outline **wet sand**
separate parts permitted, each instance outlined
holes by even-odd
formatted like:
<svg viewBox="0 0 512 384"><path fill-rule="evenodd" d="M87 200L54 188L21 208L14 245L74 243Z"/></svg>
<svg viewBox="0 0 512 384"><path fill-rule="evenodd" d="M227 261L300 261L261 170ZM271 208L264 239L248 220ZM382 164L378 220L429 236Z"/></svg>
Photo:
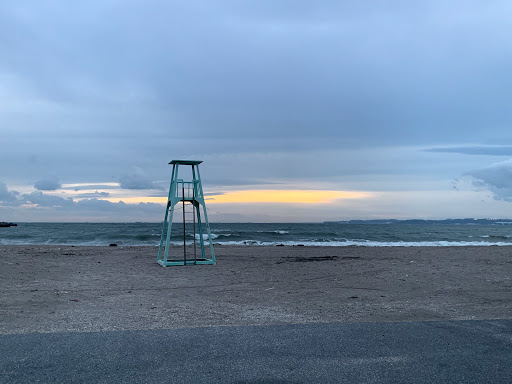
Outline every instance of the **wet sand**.
<svg viewBox="0 0 512 384"><path fill-rule="evenodd" d="M216 246L217 266L162 267L156 263L157 248L151 247L0 246L0 333L67 332L158 329L190 327L335 322L410 321L433 320L512 319L512 247L302 247ZM181 253L181 249L173 248L171 252Z"/></svg>

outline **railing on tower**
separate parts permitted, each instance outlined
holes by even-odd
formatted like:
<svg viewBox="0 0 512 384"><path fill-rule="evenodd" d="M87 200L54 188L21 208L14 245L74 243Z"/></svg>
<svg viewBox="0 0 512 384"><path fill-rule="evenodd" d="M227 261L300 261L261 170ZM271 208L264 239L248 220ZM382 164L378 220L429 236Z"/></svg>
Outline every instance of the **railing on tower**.
<svg viewBox="0 0 512 384"><path fill-rule="evenodd" d="M174 197L187 200L192 200L201 195L198 188L199 180L193 181L185 181L181 179L176 180L176 185L177 185Z"/></svg>

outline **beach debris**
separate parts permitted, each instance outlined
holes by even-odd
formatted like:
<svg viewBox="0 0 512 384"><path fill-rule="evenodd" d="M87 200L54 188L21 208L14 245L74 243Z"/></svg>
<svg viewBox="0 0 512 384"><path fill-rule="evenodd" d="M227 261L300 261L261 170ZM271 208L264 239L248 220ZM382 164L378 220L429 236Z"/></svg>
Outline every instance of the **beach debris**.
<svg viewBox="0 0 512 384"><path fill-rule="evenodd" d="M326 261L330 261L338 259L338 256L334 255L330 256L323 256L303 257L285 257L281 259L283 260L276 263L278 264L286 262L309 262Z"/></svg>
<svg viewBox="0 0 512 384"><path fill-rule="evenodd" d="M109 244L109 247L117 247L117 244L116 243L113 243Z"/></svg>

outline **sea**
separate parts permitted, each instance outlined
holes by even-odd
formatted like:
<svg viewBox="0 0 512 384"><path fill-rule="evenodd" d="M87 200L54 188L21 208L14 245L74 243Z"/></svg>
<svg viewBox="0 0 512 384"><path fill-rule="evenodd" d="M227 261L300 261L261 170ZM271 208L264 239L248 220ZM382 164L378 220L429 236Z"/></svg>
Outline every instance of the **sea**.
<svg viewBox="0 0 512 384"><path fill-rule="evenodd" d="M428 224L408 224L400 223L378 224L330 222L326 223L210 223L213 244L255 246L271 245L304 246L362 246L375 247L398 246L499 246L512 245L512 225ZM44 245L106 246L113 244L120 246L157 246L161 240L162 223L18 223L18 226L0 228L0 245ZM182 223L173 223L171 244L182 245L184 236ZM185 242L190 245L199 238L197 232L194 236L193 228L189 226L185 232Z"/></svg>

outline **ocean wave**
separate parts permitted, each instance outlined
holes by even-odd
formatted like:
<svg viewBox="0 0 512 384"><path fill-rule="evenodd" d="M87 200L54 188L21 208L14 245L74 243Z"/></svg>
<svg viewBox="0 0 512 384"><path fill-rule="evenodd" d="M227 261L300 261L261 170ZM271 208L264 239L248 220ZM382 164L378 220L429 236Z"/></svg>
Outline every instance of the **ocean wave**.
<svg viewBox="0 0 512 384"><path fill-rule="evenodd" d="M211 237L214 238L220 239L224 238L227 238L232 236L236 236L238 235L227 233L229 234L220 234L216 236L218 237ZM212 236L214 235L213 233Z"/></svg>
<svg viewBox="0 0 512 384"><path fill-rule="evenodd" d="M403 247L426 246L499 246L512 245L512 233L508 227L469 226L438 229L434 230L429 226L386 226L385 231L382 226L360 225L331 225L327 227L320 224L298 224L288 223L266 224L241 223L239 224L214 224L210 227L214 243L224 245L273 246L282 244L288 246L351 246L384 247L394 246ZM0 245L43 245L107 246L114 243L120 246L159 246L162 226L158 224L119 224L113 223L101 224L26 223L6 231L0 231ZM173 245L183 246L183 226L173 228L171 240ZM195 237L191 226L186 226L186 245L199 244L198 227ZM207 228L203 226L205 243L207 240Z"/></svg>
<svg viewBox="0 0 512 384"><path fill-rule="evenodd" d="M211 236L212 240L217 238L221 236L227 236L225 235L217 235L212 233ZM208 234L206 233L207 234L203 234L203 240L208 240ZM200 235L199 234L195 234L195 239L198 240L200 239Z"/></svg>
<svg viewBox="0 0 512 384"><path fill-rule="evenodd" d="M160 237L160 234L157 235L153 234L140 234L138 235L131 236L129 237L133 238L137 240L144 241L152 240L156 237Z"/></svg>
<svg viewBox="0 0 512 384"><path fill-rule="evenodd" d="M270 234L279 234L283 235L285 234L289 234L289 231L283 230L274 230L270 231L256 231L257 233Z"/></svg>
<svg viewBox="0 0 512 384"><path fill-rule="evenodd" d="M338 238L339 236L343 234L343 233L340 234L336 232L332 232L316 231L306 232L302 231L300 232L296 232L297 237L298 236L311 238L320 237Z"/></svg>

